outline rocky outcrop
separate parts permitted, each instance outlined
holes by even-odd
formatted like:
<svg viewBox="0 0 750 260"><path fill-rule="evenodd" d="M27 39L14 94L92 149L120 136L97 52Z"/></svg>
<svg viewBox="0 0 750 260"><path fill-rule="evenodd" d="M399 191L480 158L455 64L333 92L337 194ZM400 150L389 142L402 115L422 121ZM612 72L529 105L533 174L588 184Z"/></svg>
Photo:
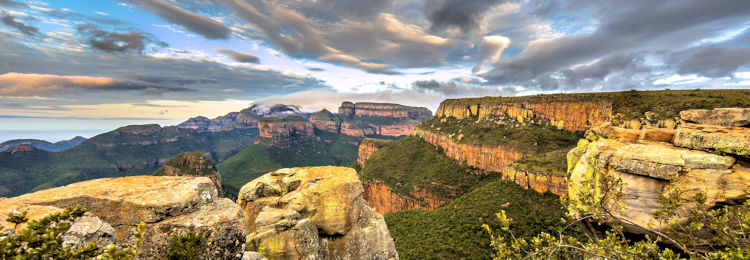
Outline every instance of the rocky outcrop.
<svg viewBox="0 0 750 260"><path fill-rule="evenodd" d="M389 186L381 182L373 181L367 181L363 183L364 190L363 197L370 207L374 208L378 213L383 214L396 211L414 209L422 209L429 210L437 208L451 201L451 199L438 196L429 193L422 189L414 189L408 194L411 196L403 196L392 192Z"/></svg>
<svg viewBox="0 0 750 260"><path fill-rule="evenodd" d="M502 172L507 165L522 158L524 155L510 148L502 146L484 146L478 145L457 143L447 136L442 135L421 129L416 129L413 134L433 145L442 148L445 155L454 159L463 164L474 167L486 172Z"/></svg>
<svg viewBox="0 0 750 260"><path fill-rule="evenodd" d="M223 189L220 175L214 164L202 154L198 152L185 152L166 162L163 166L153 173L154 176L193 176L208 177L216 187L218 192L219 196L223 196Z"/></svg>
<svg viewBox="0 0 750 260"><path fill-rule="evenodd" d="M611 102L589 101L577 101L565 96L547 96L543 97L507 98L484 99L480 98L448 99L441 103L436 113L436 117L453 117L459 119L470 117L481 119L490 115L516 118L520 121L537 117L548 119L556 128L572 131L584 131L591 127L610 120L612 113L612 106Z"/></svg>
<svg viewBox="0 0 750 260"><path fill-rule="evenodd" d="M339 108L339 114L343 116L373 116L399 118L408 118L420 121L426 120L432 116L432 112L428 109L423 107L411 107L398 104L361 102L355 104L351 102L345 101Z"/></svg>
<svg viewBox="0 0 750 260"><path fill-rule="evenodd" d="M5 152L11 154L13 154L25 152L30 152L38 150L29 144L22 144L10 148L4 151Z"/></svg>
<svg viewBox="0 0 750 260"><path fill-rule="evenodd" d="M746 192L750 185L750 175L746 153L750 145L750 129L745 128L684 124L674 131L671 140L667 135L653 139L643 138L649 134L633 132L629 129L624 129L608 126L601 127L587 134L587 139L581 140L576 148L568 152L568 172L570 179L568 189L571 200L575 200L586 194L604 194L619 187L604 187L605 183L589 180L603 180L605 175L622 182L622 196L619 201L620 205L612 212L618 217L632 221L635 225L624 223L631 232L642 233L646 231L640 227L651 227L657 230L663 230L667 225L655 220L654 215L661 207L660 196L669 194L673 189L682 189L684 198L690 198L699 192L707 194L707 205L714 206L735 203L746 199ZM614 197L607 197L605 205L614 205ZM574 207L588 207L592 205L575 204ZM686 220L688 214L682 214L680 222Z"/></svg>
<svg viewBox="0 0 750 260"><path fill-rule="evenodd" d="M734 127L750 126L750 108L716 108L711 110L703 109L692 109L679 112L681 119L687 122L708 125L712 125Z"/></svg>
<svg viewBox="0 0 750 260"><path fill-rule="evenodd" d="M295 116L289 116L281 120L275 117L266 118L258 122L259 135L255 142L256 143L260 143L267 144L274 147L281 148L288 148L295 144L306 142L312 140L314 137L314 127L311 122L303 118Z"/></svg>
<svg viewBox="0 0 750 260"><path fill-rule="evenodd" d="M245 185L241 188L237 202L245 213L246 229L248 233L246 249L260 253L270 259L398 259L394 245L382 216L369 207L362 197L363 188L353 168L327 166L325 167L313 167L281 169L262 176Z"/></svg>
<svg viewBox="0 0 750 260"><path fill-rule="evenodd" d="M306 117L307 114L301 112L297 106L289 105L277 104L272 106L259 105L255 105L237 112L231 112L225 115L211 119L201 116L191 118L177 126L178 128L193 129L201 131L209 131L213 132L230 131L234 129L249 129L258 127L258 121L266 117L277 117L282 118L291 115Z"/></svg>
<svg viewBox="0 0 750 260"><path fill-rule="evenodd" d="M531 170L519 169L512 166L507 166L502 172L502 179L514 182L526 189L531 189L541 193L549 192L562 197L567 197L568 195L566 177L549 173L533 171Z"/></svg>
<svg viewBox="0 0 750 260"><path fill-rule="evenodd" d="M178 127L182 128L193 129L207 129L209 128L211 124L211 120L207 118L202 116L197 116L199 117L193 117L178 125Z"/></svg>
<svg viewBox="0 0 750 260"><path fill-rule="evenodd" d="M324 131L339 134L341 126L341 121L337 116L325 109L321 110L321 111L314 113L310 117L310 121L314 126L317 129Z"/></svg>
<svg viewBox="0 0 750 260"><path fill-rule="evenodd" d="M129 177L98 179L40 191L22 196L6 199L0 199L0 215L5 216L9 213L28 211L31 220L78 205L90 208L89 214L79 219L65 235L67 243L83 243L90 241L105 244L112 242L120 246L128 246L133 240L133 229L141 222L146 222L145 241L140 250L138 259L164 259L173 236L183 235L191 231L204 237L206 242L199 246L197 257L201 259L228 259L240 257L245 237L242 209L227 199L218 197L216 188L209 178L201 177L145 176ZM8 223L3 223L3 228L8 229Z"/></svg>
<svg viewBox="0 0 750 260"><path fill-rule="evenodd" d="M360 143L358 148L358 152L357 163L361 166L359 167L363 167L372 154L377 151L381 148L386 146L392 142L392 140L388 140L371 138L364 138Z"/></svg>
<svg viewBox="0 0 750 260"><path fill-rule="evenodd" d="M376 135L388 136L394 136L394 137L410 135L416 128L417 124L416 123L410 124L386 125L378 125L370 124L375 130Z"/></svg>
<svg viewBox="0 0 750 260"><path fill-rule="evenodd" d="M369 125L359 124L361 123L356 123L344 122L341 126L341 134L358 137L370 136L376 134L376 129Z"/></svg>

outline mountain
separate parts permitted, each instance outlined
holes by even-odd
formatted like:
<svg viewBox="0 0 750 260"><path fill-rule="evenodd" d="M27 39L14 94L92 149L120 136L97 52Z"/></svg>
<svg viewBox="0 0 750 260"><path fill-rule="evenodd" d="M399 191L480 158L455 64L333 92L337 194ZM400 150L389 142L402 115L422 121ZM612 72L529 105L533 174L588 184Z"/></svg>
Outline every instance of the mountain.
<svg viewBox="0 0 750 260"><path fill-rule="evenodd" d="M200 153L192 151L194 152L185 152L166 162L162 167L155 171L152 175L157 176L195 176L208 177L216 187L218 191L218 195L223 197L223 189L220 175L214 164L210 160Z"/></svg>
<svg viewBox="0 0 750 260"><path fill-rule="evenodd" d="M211 119L201 116L191 118L184 122L176 126L180 128L194 129L202 131L210 131L214 132L223 131L227 131L233 129L244 129L257 128L258 121L266 117L274 117L283 118L292 115L305 117L309 114L300 111L298 106L279 104L271 106L255 105L237 112L233 112Z"/></svg>
<svg viewBox="0 0 750 260"><path fill-rule="evenodd" d="M420 122L411 118L404 111L418 111L416 118L432 113L425 108L418 108L392 104L384 104L380 106L376 103L366 103L368 108L379 107L378 114L342 115L332 113L325 109L309 115L309 119L298 115L289 115L283 118L267 117L258 121L259 134L254 143L233 157L217 165L227 192L230 196L237 193L241 186L267 172L286 167L335 165L343 166L355 163L359 142L366 137L374 137L386 139L396 139L409 135ZM351 102L343 102L339 111L343 111Z"/></svg>
<svg viewBox="0 0 750 260"><path fill-rule="evenodd" d="M747 129L750 90L667 90L663 91L640 91L451 99L442 101L434 117L420 123L409 137L397 141L367 140L360 143L358 163L367 203L384 214L401 259L415 259L425 255L448 259L490 257L489 237L480 225L487 224L497 230L498 224L493 215L503 209L513 218L514 234L524 238L557 226L546 216L561 216L565 210L556 198L588 191L586 181L596 176L618 174L626 185L624 210L617 214L637 223L645 220L642 213L657 210L658 198L668 192L667 185L671 182L679 184L693 194L697 188L709 191L709 206L740 201L750 183L743 178L749 173L748 151L750 134ZM572 230L574 236L580 236L580 230ZM714 124L719 126L695 125L695 123Z"/></svg>
<svg viewBox="0 0 750 260"><path fill-rule="evenodd" d="M50 152L58 152L63 151L69 149L78 145L86 140L86 138L79 136L77 136L69 140L65 140L52 143L47 141L35 139L19 139L11 140L1 143L0 144L0 152L5 151L13 147L23 144L28 144L38 149L44 150Z"/></svg>

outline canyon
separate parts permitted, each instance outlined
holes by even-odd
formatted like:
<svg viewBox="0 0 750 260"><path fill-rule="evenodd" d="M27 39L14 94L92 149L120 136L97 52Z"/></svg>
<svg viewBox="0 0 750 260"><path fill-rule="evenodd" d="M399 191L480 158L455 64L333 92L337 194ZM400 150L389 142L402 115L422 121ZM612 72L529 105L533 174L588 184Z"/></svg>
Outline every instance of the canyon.
<svg viewBox="0 0 750 260"><path fill-rule="evenodd" d="M373 116L399 118L408 118L420 121L426 120L432 116L432 112L428 109L423 107L411 107L398 104L361 102L356 103L345 101L339 108L339 115L346 117L357 116Z"/></svg>

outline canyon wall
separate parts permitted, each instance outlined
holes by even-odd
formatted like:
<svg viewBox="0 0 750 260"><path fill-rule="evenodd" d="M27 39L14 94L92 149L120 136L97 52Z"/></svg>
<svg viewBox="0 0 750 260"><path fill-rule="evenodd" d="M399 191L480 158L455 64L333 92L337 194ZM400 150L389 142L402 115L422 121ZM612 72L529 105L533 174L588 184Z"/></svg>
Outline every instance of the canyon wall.
<svg viewBox="0 0 750 260"><path fill-rule="evenodd" d="M443 149L445 155L454 159L463 164L480 169L486 172L503 172L504 168L511 163L522 158L524 155L517 152L509 148L501 146L484 146L478 145L457 143L450 138L446 136L434 133L420 129L416 129L413 133L425 141Z"/></svg>
<svg viewBox="0 0 750 260"><path fill-rule="evenodd" d="M426 120L433 115L429 109L422 107L411 107L398 104L384 103L378 103L360 102L355 104L351 102L343 102L339 109L339 115L344 116L373 116L399 118L409 118L420 121Z"/></svg>
<svg viewBox="0 0 750 260"><path fill-rule="evenodd" d="M364 138L359 145L358 152L357 162L360 167L364 167L366 161L370 158L372 154L379 150L381 148L391 143L391 140L378 139L370 138Z"/></svg>
<svg viewBox="0 0 750 260"><path fill-rule="evenodd" d="M278 148L288 148L292 145L312 140L314 137L314 127L312 123L306 120L296 120L292 121L283 119L265 121L261 120L258 124L259 132L258 138L256 138L255 143L265 143Z"/></svg>
<svg viewBox="0 0 750 260"><path fill-rule="evenodd" d="M553 174L521 169L511 166L507 166L502 172L502 179L514 182L526 189L531 189L543 194L548 191L561 197L567 197L568 195L566 178L563 176L558 176Z"/></svg>
<svg viewBox="0 0 750 260"><path fill-rule="evenodd" d="M553 125L560 129L571 131L582 131L603 122L609 122L612 115L612 104L608 102L567 100L571 98L550 96L542 98L500 98L490 99L480 98L450 99L442 101L436 113L436 117L453 117L459 119L470 117L482 118L489 115L506 116L522 119L538 117L549 119Z"/></svg>
<svg viewBox="0 0 750 260"><path fill-rule="evenodd" d="M371 207L381 214L385 214L391 212L412 209L422 209L431 210L451 201L451 199L437 196L429 193L422 189L415 189L408 193L415 198L413 198L393 193L387 185L381 182L373 181L364 181L363 186L364 190L363 197L370 207Z"/></svg>

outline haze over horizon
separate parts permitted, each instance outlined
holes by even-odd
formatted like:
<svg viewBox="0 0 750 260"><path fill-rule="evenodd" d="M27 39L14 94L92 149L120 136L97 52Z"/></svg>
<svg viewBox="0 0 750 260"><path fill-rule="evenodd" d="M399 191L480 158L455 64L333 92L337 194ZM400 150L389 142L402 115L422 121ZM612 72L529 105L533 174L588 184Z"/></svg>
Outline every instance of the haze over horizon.
<svg viewBox="0 0 750 260"><path fill-rule="evenodd" d="M46 0L0 0L0 140L35 138L57 141L80 135L87 137L125 125L153 123L170 126L198 115L212 118L256 104L296 104L307 112L326 108L333 111L343 100L389 102L434 109L445 98L571 92L618 91L624 90L750 88L750 0L706 0L638 1L522 0L512 1L486 0L467 1L457 0L305 0L285 1L242 0L182 1L160 0L102 1Z"/></svg>

